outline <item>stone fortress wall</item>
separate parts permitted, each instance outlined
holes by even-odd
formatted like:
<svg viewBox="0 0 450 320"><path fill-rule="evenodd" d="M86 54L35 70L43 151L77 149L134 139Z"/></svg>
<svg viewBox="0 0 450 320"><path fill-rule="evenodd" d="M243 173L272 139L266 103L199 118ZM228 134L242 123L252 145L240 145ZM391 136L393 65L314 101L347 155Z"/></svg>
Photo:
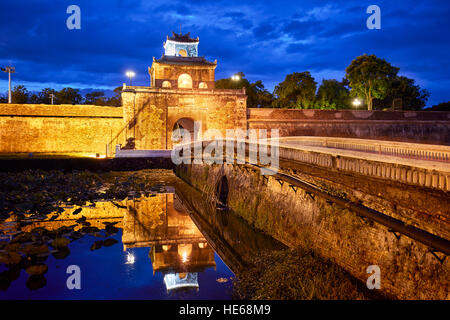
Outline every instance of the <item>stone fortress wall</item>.
<svg viewBox="0 0 450 320"><path fill-rule="evenodd" d="M356 110L316 110L253 108L248 108L248 127L255 129L265 129L278 128L280 136L320 136L367 139L407 142L446 145L450 145L450 112L408 111L378 111Z"/></svg>
<svg viewBox="0 0 450 320"><path fill-rule="evenodd" d="M402 111L374 111L270 109L246 109L246 95L241 90L224 90L210 89L206 90L153 88L147 87L126 87L127 91L123 93L124 107L111 107L87 105L43 105L21 104L0 104L0 153L40 152L51 153L79 152L105 155L106 144L119 132L124 132L119 143L126 144L126 138L135 137L136 149L160 149L171 148L171 133L175 123L181 119L189 119L195 121L202 121L202 129L217 129L221 131L235 128L280 129L280 136L321 136L368 139L450 145L450 112Z"/></svg>
<svg viewBox="0 0 450 320"><path fill-rule="evenodd" d="M95 153L105 154L105 145L110 136L119 130L123 125L123 107L110 107L87 105L44 105L22 104L0 104L0 153L19 153L23 152L48 153L64 153L75 152L96 154Z"/></svg>

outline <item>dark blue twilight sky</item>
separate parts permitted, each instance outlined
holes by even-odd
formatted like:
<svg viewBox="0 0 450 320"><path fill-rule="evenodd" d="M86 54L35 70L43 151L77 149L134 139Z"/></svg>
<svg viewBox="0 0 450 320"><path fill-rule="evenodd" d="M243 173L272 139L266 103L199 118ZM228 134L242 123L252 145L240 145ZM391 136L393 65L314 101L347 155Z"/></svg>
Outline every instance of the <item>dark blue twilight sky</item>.
<svg viewBox="0 0 450 320"><path fill-rule="evenodd" d="M431 93L428 105L450 100L448 89L450 85L450 0L389 0L352 1L304 0L291 1L283 0L183 0L129 0L0 0L0 65L14 64L18 72L13 77L14 84L23 84L31 90L38 90L44 87L65 87L113 89L126 81L124 72L131 68L138 74L133 84L148 85L147 67L151 64L153 56L160 57L163 52L162 43L171 30L178 31L181 22L183 32L190 31L192 36L200 38L199 54L211 60L217 59L216 79L226 77L242 70L250 80L262 79L269 91L290 72L310 71L318 83L324 78L342 79L345 69L355 57L364 53L375 54L401 68L400 73L414 79ZM81 9L81 30L67 30L66 25L66 7L76 3ZM376 3L381 9L381 30L369 30L366 26L366 7ZM0 79L0 93L7 90L7 75L2 72Z"/></svg>

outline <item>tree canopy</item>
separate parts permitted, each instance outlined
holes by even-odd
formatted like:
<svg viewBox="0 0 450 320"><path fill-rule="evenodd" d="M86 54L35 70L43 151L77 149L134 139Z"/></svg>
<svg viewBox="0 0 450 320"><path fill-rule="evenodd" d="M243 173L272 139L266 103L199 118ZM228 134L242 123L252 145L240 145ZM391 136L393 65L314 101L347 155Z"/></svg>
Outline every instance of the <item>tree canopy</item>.
<svg viewBox="0 0 450 320"><path fill-rule="evenodd" d="M374 109L378 109L391 108L396 100L399 99L401 100L401 105L402 109L407 110L420 110L425 106L429 96L430 95L428 91L419 87L419 86L415 84L415 80L408 78L404 76L396 76L389 81L387 91L384 99L380 99L374 100L373 105Z"/></svg>
<svg viewBox="0 0 450 320"><path fill-rule="evenodd" d="M103 91L93 91L91 92L86 94L85 97L84 103L86 104L97 105L103 106L106 105L106 99L105 95Z"/></svg>
<svg viewBox="0 0 450 320"><path fill-rule="evenodd" d="M314 79L308 71L303 72L295 72L286 76L284 81L280 83L275 87L274 92L275 99L274 102L274 106L284 108L288 107L305 108L310 108L314 106L315 97L317 84Z"/></svg>
<svg viewBox="0 0 450 320"><path fill-rule="evenodd" d="M428 109L424 109L426 110L433 111L450 111L450 101L446 102L443 102L439 104L435 105Z"/></svg>
<svg viewBox="0 0 450 320"><path fill-rule="evenodd" d="M379 58L374 55L369 55L365 54L354 59L346 69L346 78L349 82L349 86L351 87L351 95L357 97L363 97L367 104L369 110L372 110L373 99L384 99L387 95L389 86L393 78L397 76L399 68L393 66L385 60Z"/></svg>
<svg viewBox="0 0 450 320"><path fill-rule="evenodd" d="M348 82L344 79L340 82L334 79L328 79L330 80L323 79L321 84L317 92L316 103L315 103L318 108L325 109L344 109L349 107L350 103L349 99L350 99L349 95L350 91L347 86Z"/></svg>
<svg viewBox="0 0 450 320"><path fill-rule="evenodd" d="M22 85L16 85L11 92L11 95L12 103L17 104L23 104L27 103L29 94L28 90Z"/></svg>
<svg viewBox="0 0 450 320"><path fill-rule="evenodd" d="M64 88L56 93L57 100L59 104L81 104L83 100L83 96L79 93L80 91L79 89L75 89L68 87Z"/></svg>
<svg viewBox="0 0 450 320"><path fill-rule="evenodd" d="M31 103L32 104L51 104L52 100L50 95L54 95L53 104L90 104L102 106L122 106L121 95L122 88L121 86L114 89L114 94L111 98L106 97L103 91L93 91L88 93L83 97L81 94L79 89L68 88L64 88L59 91L49 88L45 88L38 92L33 93L29 92L25 86L21 85L18 85L13 88L11 95L12 95L12 103L21 104ZM0 94L0 103L8 103L8 95Z"/></svg>
<svg viewBox="0 0 450 320"><path fill-rule="evenodd" d="M253 108L263 107L267 107L271 106L273 100L273 96L270 92L266 90L261 80L257 80L256 82L252 83L247 79L245 78L245 74L242 72L238 72L236 75L238 76L238 80L234 80L230 78L219 79L215 81L215 89L238 89L245 88L247 96L247 106Z"/></svg>

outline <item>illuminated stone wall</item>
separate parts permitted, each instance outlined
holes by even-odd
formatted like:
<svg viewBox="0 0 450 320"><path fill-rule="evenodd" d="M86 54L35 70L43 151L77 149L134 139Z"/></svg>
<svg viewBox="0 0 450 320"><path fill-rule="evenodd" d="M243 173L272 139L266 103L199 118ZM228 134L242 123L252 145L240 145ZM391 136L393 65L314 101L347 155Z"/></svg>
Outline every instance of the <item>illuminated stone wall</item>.
<svg viewBox="0 0 450 320"><path fill-rule="evenodd" d="M191 76L192 80L192 84L193 88L199 88L200 83L205 83L209 89L213 89L215 82L215 69L216 65L197 66L193 65L170 65L159 63L154 61L151 68L149 68L149 72L153 81L152 86L158 88L162 87L163 82L166 81L170 82L172 88L178 88L178 80L179 76L183 74L187 74Z"/></svg>
<svg viewBox="0 0 450 320"><path fill-rule="evenodd" d="M111 136L123 127L122 107L109 107L85 105L42 105L20 104L0 104L0 152L5 153L36 152L57 153L77 152L105 154L106 143L110 140Z"/></svg>
<svg viewBox="0 0 450 320"><path fill-rule="evenodd" d="M435 144L450 145L450 112L410 111L377 111L355 110L317 110L250 108L248 112L248 127L256 129L279 129L280 136L320 136L367 139Z"/></svg>
<svg viewBox="0 0 450 320"><path fill-rule="evenodd" d="M448 281L450 274L450 260L447 259L442 263L432 255L429 247L404 235L394 234L387 227L365 218L359 217L356 213L329 202L325 199L299 188L294 190L288 183L281 183L271 176L262 177L258 171L246 170L243 166L231 165L184 164L177 166L177 175L198 190L204 191L203 198L212 199L217 198L217 186L225 175L228 182L229 190L227 204L233 211L255 228L264 232L291 247L299 246L307 249L311 249L322 257L331 259L365 284L369 276L365 270L371 265L378 265L381 270L381 289L384 294L402 299L449 299L450 285ZM283 168L282 172L291 174L329 193L376 210L404 222L442 237L447 237L449 233L448 210L450 200L447 194L427 188L419 188L399 183L366 177L360 174L344 174L330 170L322 170L313 166L300 164L296 167Z"/></svg>
<svg viewBox="0 0 450 320"><path fill-rule="evenodd" d="M124 121L127 125L127 139L135 138L136 149L166 149L172 147L171 135L175 124L178 120L185 118L202 122L202 132L208 129L218 129L225 136L226 129L246 128L246 96L243 90L210 90L168 89L144 87L126 87L122 94L122 98L124 109Z"/></svg>

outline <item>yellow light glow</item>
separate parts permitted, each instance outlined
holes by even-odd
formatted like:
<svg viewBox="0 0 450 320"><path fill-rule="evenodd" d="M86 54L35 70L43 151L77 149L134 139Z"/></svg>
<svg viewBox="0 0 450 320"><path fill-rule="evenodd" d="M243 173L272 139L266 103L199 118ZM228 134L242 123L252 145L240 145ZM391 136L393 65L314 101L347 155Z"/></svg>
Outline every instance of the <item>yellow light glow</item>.
<svg viewBox="0 0 450 320"><path fill-rule="evenodd" d="M361 105L361 101L360 100L356 98L357 99L354 99L352 103L353 103L354 106L360 106Z"/></svg>
<svg viewBox="0 0 450 320"><path fill-rule="evenodd" d="M87 154L88 157L93 158L102 159L107 157L105 155L97 154Z"/></svg>
<svg viewBox="0 0 450 320"><path fill-rule="evenodd" d="M127 71L126 74L127 77L131 78L135 76L135 72L131 71Z"/></svg>
<svg viewBox="0 0 450 320"><path fill-rule="evenodd" d="M178 246L178 250L177 250L182 262L182 263L186 263L189 259L190 256L192 252L192 244L179 244Z"/></svg>

